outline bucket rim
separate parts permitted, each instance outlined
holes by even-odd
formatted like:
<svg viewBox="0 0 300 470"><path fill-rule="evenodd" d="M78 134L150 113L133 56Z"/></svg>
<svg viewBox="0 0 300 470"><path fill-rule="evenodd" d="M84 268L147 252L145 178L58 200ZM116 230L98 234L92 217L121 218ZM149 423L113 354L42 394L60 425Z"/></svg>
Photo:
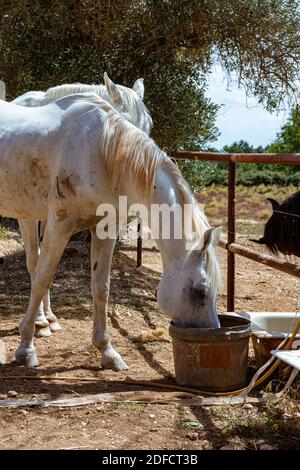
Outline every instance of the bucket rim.
<svg viewBox="0 0 300 470"><path fill-rule="evenodd" d="M218 314L220 321L226 321L231 320L233 324L229 326L222 326L219 328L214 328L182 327L175 325L171 320L169 327L169 333L172 338L184 338L200 336L224 336L224 337L233 335L237 335L250 337L252 333L251 328L251 321L247 319L238 317L231 315L225 314L227 315Z"/></svg>

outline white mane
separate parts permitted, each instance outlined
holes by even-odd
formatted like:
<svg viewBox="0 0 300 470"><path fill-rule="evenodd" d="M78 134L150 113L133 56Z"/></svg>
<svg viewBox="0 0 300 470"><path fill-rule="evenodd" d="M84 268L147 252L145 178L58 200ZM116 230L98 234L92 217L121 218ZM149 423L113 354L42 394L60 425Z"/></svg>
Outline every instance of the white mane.
<svg viewBox="0 0 300 470"><path fill-rule="evenodd" d="M185 233L188 242L192 242L193 247L190 252L195 249L202 249L199 246L199 240L203 240L203 236L205 231L211 227L203 211L201 210L190 189L177 166L168 158L163 164L172 175L179 188L183 200L183 204L190 204L192 209L192 227L190 227L190 233ZM207 248L207 274L211 284L212 291L218 291L221 287L221 274L219 265L216 256L215 248L211 245ZM196 238L195 240L194 234L196 234Z"/></svg>
<svg viewBox="0 0 300 470"><path fill-rule="evenodd" d="M148 109L144 103L132 89L125 87L121 85L117 85L122 94L123 99L135 122L138 123L142 116L146 114L152 126L153 122Z"/></svg>
<svg viewBox="0 0 300 470"><path fill-rule="evenodd" d="M50 88L45 92L45 104L48 104L61 98L68 95L80 93L93 93L101 97L103 97L106 92L106 89L104 85L89 85L77 83L73 84L66 84Z"/></svg>
<svg viewBox="0 0 300 470"><path fill-rule="evenodd" d="M78 83L73 84L66 84L50 88L45 93L45 104L48 104L58 99L71 94L82 93L93 93L97 95L101 98L108 99L107 88L103 85L89 85ZM136 92L130 88L118 84L117 86L122 95L122 98L126 108L125 111L130 113L132 119L134 124L140 127L140 123L146 115L152 127L153 122L149 112L143 101L138 96Z"/></svg>
<svg viewBox="0 0 300 470"><path fill-rule="evenodd" d="M107 170L108 176L114 185L119 185L124 174L129 172L132 176L137 186L138 191L145 196L150 197L153 192L155 173L162 163L167 157L147 134L130 124L114 111L109 112L104 131L104 144Z"/></svg>
<svg viewBox="0 0 300 470"><path fill-rule="evenodd" d="M104 132L104 143L106 163L108 176L114 186L118 186L122 178L126 173L130 173L139 191L149 198L153 193L155 174L159 168L164 168L172 177L179 190L182 200L182 204L190 204L192 208L192 215L193 225L190 233L184 233L188 241L193 241L193 232L196 233L195 247L199 248L199 241L203 239L204 233L210 226L205 215L201 210L190 190L179 169L165 153L161 151L152 139L143 132L131 125L114 111L109 112ZM219 266L217 261L214 247L210 245L207 250L207 273L213 290L216 291L221 287L221 278Z"/></svg>

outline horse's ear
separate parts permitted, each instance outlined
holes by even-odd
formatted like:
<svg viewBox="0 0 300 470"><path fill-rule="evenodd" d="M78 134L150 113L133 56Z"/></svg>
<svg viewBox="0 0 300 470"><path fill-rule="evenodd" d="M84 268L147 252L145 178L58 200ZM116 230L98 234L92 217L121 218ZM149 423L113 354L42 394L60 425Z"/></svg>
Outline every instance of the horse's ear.
<svg viewBox="0 0 300 470"><path fill-rule="evenodd" d="M267 198L267 200L271 203L273 211L278 209L280 205L275 199L271 198Z"/></svg>
<svg viewBox="0 0 300 470"><path fill-rule="evenodd" d="M213 228L209 228L209 229L205 231L204 236L204 241L203 246L201 250L201 253L204 253L208 248L212 242L213 238Z"/></svg>
<svg viewBox="0 0 300 470"><path fill-rule="evenodd" d="M110 96L112 100L112 104L115 106L122 106L123 103L122 96L116 84L109 78L107 73L105 71L104 76L104 81L107 91Z"/></svg>
<svg viewBox="0 0 300 470"><path fill-rule="evenodd" d="M213 247L216 247L220 240L221 235L223 227L221 226L218 227L213 230L212 240L211 243Z"/></svg>
<svg viewBox="0 0 300 470"><path fill-rule="evenodd" d="M132 88L137 94L139 96L142 101L144 97L144 79L142 78L138 79L138 81L137 79Z"/></svg>
<svg viewBox="0 0 300 470"><path fill-rule="evenodd" d="M201 251L202 254L207 250L209 246L215 247L218 243L219 242L222 230L222 226L217 228L209 228L204 234L204 242Z"/></svg>

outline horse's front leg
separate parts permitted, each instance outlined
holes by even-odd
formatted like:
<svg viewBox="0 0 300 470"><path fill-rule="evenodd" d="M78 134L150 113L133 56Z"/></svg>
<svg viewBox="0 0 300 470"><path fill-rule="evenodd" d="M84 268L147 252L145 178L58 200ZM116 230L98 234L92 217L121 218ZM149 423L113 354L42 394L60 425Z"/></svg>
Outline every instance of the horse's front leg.
<svg viewBox="0 0 300 470"><path fill-rule="evenodd" d="M49 322L49 327L51 331L52 332L56 332L61 330L61 327L56 316L54 314L51 308L50 293L50 288L43 299L42 303L43 311L47 321ZM39 243L41 246L41 244L43 240L47 222L43 220L40 224L39 237Z"/></svg>
<svg viewBox="0 0 300 470"><path fill-rule="evenodd" d="M101 240L97 237L95 229L91 229L91 286L94 303L94 310L93 333L92 339L93 345L102 353L101 363L103 368L111 369L116 371L127 370L128 367L119 354L112 347L109 337L107 325L107 306L109 294L111 264L113 252L116 240L105 239Z"/></svg>
<svg viewBox="0 0 300 470"><path fill-rule="evenodd" d="M16 352L16 359L18 363L32 367L38 365L33 339L36 319L41 302L49 289L53 274L70 237L74 225L70 219L65 219L64 222L57 222L54 216L47 225L43 242L36 266L32 274L30 302L23 320L21 321L20 326L21 343Z"/></svg>
<svg viewBox="0 0 300 470"><path fill-rule="evenodd" d="M40 250L39 246L38 229L38 222L31 220L27 219L19 220L19 225L23 241L26 255L26 263L27 269L31 277L31 282L33 277L39 256ZM45 315L44 309L43 302L41 302L38 308L38 312L35 324L36 325L35 334L38 337L46 336L46 337L51 335L51 331L49 327L49 322Z"/></svg>
<svg viewBox="0 0 300 470"><path fill-rule="evenodd" d="M54 314L51 308L50 295L50 289L48 289L48 290L42 301L44 313L46 318L49 323L49 327L52 333L62 330L61 329L61 327L56 316Z"/></svg>

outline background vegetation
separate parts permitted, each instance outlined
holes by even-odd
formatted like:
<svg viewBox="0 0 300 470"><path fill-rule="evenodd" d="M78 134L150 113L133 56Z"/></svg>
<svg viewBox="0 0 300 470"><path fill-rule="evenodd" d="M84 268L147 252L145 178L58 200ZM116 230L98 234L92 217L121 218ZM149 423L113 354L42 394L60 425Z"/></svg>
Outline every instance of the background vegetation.
<svg viewBox="0 0 300 470"><path fill-rule="evenodd" d="M245 186L261 185L296 186L300 185L300 167L296 165L256 164L245 164L238 165L237 172L237 184ZM297 105L292 111L285 125L283 125L274 142L265 148L261 146L255 148L247 142L242 140L223 147L222 151L230 153L300 153L300 109ZM200 191L203 186L209 186L213 184L219 184L227 186L228 182L227 164L190 161L179 162L185 176L194 191ZM210 148L211 152L217 149Z"/></svg>
<svg viewBox="0 0 300 470"><path fill-rule="evenodd" d="M296 84L299 77L300 41L300 21L299 0L93 0L6 0L0 2L0 78L6 82L9 100L28 90L42 90L54 85L70 82L99 83L103 82L103 74L106 70L114 81L130 86L138 77L144 77L146 91L145 100L154 118L153 137L164 150L181 149L204 149L217 138L218 130L214 124L218 107L205 96L208 76L214 64L219 62L227 76L237 78L247 94L255 95L260 103L270 110L277 110L285 103L289 106L294 100L297 90ZM244 184L255 184L262 181L283 184L299 180L298 176L278 169L264 169L262 174L259 168L240 167L238 181ZM193 187L212 181L226 183L225 168L190 161L181 165ZM287 143L283 135L276 141L277 148ZM294 123L296 116L292 115L290 124ZM196 175L201 169L202 177ZM296 132L295 141L299 142Z"/></svg>

